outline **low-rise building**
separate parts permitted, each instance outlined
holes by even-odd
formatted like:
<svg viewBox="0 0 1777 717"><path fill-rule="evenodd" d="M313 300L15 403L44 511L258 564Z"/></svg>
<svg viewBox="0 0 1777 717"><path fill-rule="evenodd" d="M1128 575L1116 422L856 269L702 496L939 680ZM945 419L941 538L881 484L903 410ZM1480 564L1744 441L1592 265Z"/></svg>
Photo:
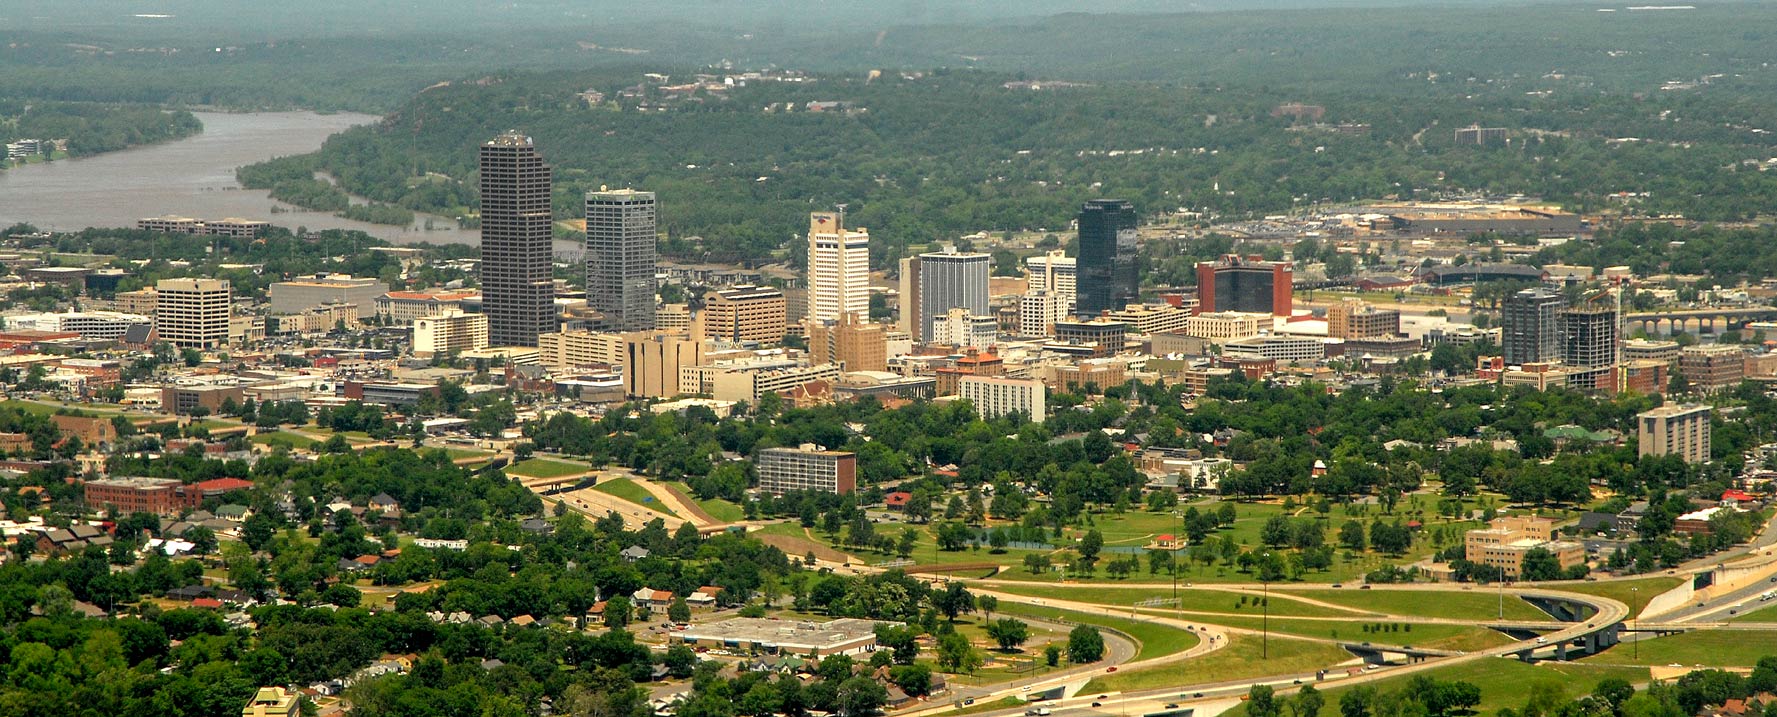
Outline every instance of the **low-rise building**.
<svg viewBox="0 0 1777 717"><path fill-rule="evenodd" d="M794 491L813 491L826 493L849 494L856 490L856 454L850 452L823 450L811 444L805 444L796 448L767 448L758 452L754 460L759 489L763 492L778 495Z"/></svg>
<svg viewBox="0 0 1777 717"><path fill-rule="evenodd" d="M1745 350L1737 345L1716 344L1712 345L1696 345L1685 347L1680 352L1680 373L1694 390L1707 393L1717 391L1738 385L1745 378Z"/></svg>
<svg viewBox="0 0 1777 717"><path fill-rule="evenodd" d="M733 650L757 654L781 654L803 656L854 655L873 651L877 648L876 631L878 626L898 627L903 623L851 618L844 618L821 623L811 621L762 618L736 618L731 620L693 625L667 633L670 643Z"/></svg>
<svg viewBox="0 0 1777 717"><path fill-rule="evenodd" d="M970 401L978 414L984 418L994 418L1014 413L1021 413L1032 422L1041 423L1046 419L1046 387L1040 380L1018 379L990 376L963 376L958 381L958 396Z"/></svg>
<svg viewBox="0 0 1777 717"><path fill-rule="evenodd" d="M1470 562L1500 568L1508 579L1516 579L1521 575L1524 557L1531 549L1544 549L1553 555L1563 570L1583 564L1585 557L1584 545L1576 542L1555 540L1554 520L1537 516L1507 516L1496 518L1487 528L1468 531L1465 537L1465 556Z"/></svg>
<svg viewBox="0 0 1777 717"><path fill-rule="evenodd" d="M311 277L271 283L268 290L269 307L272 314L299 314L326 304L350 304L366 312L374 310L378 299L389 291L389 285L377 279L340 274L318 274Z"/></svg>
<svg viewBox="0 0 1777 717"><path fill-rule="evenodd" d="M1266 314L1228 311L1204 313L1191 317L1187 322L1185 334L1216 342L1223 342L1257 335L1262 321L1269 325L1271 317Z"/></svg>

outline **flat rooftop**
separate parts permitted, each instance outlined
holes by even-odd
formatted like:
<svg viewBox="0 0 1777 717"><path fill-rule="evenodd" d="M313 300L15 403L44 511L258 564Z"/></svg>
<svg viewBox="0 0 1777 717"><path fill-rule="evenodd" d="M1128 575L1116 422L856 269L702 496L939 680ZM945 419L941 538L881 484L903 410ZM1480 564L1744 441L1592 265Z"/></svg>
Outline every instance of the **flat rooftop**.
<svg viewBox="0 0 1777 717"><path fill-rule="evenodd" d="M736 641L799 650L814 649L838 645L873 636L877 625L901 626L899 622L844 618L822 623L817 622L763 618L736 618L724 621L691 626L677 633L685 640Z"/></svg>

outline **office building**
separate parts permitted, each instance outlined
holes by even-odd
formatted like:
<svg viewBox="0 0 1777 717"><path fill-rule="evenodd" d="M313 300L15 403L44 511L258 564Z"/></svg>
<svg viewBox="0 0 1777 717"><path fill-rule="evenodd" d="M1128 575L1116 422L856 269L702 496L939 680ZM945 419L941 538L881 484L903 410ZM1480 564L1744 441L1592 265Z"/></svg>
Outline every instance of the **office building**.
<svg viewBox="0 0 1777 717"><path fill-rule="evenodd" d="M694 331L692 337L669 334L638 332L624 334L623 361L623 377L626 395L638 398L662 398L677 395L682 368L703 364L707 343Z"/></svg>
<svg viewBox="0 0 1777 717"><path fill-rule="evenodd" d="M1629 339L1623 342L1621 350L1623 361L1647 360L1659 361L1670 365L1678 363L1682 347L1675 341L1641 339Z"/></svg>
<svg viewBox="0 0 1777 717"><path fill-rule="evenodd" d="M1653 456L1676 455L1688 463L1701 463L1710 460L1711 436L1710 405L1665 405L1637 415L1639 456Z"/></svg>
<svg viewBox="0 0 1777 717"><path fill-rule="evenodd" d="M869 258L869 238L867 229L848 230L843 227L843 213L813 212L810 216L810 227L808 235L808 295L807 316L817 321L836 321L845 314L852 313L867 316L869 309L868 286Z"/></svg>
<svg viewBox="0 0 1777 717"><path fill-rule="evenodd" d="M688 304L682 303L663 303L656 307L655 318L657 329L670 332L685 332L689 330L692 319L692 315Z"/></svg>
<svg viewBox="0 0 1777 717"><path fill-rule="evenodd" d="M1400 334L1400 311L1393 309L1380 309L1360 300L1346 300L1327 309L1328 336L1332 338L1358 340L1395 336Z"/></svg>
<svg viewBox="0 0 1777 717"><path fill-rule="evenodd" d="M704 326L708 336L721 341L742 342L779 343L786 334L786 302L783 292L775 288L746 285L711 292L705 296Z"/></svg>
<svg viewBox="0 0 1777 717"><path fill-rule="evenodd" d="M855 316L847 315L834 324L819 324L810 321L807 329L810 358L814 364L840 363L846 372L883 372L887 370L887 326L861 321Z"/></svg>
<svg viewBox="0 0 1777 717"><path fill-rule="evenodd" d="M322 305L333 304L346 304L358 307L362 314L374 310L378 298L389 292L389 285L374 278L353 277L345 274L320 274L290 281L276 282L269 285L269 311L273 314L299 314Z"/></svg>
<svg viewBox="0 0 1777 717"><path fill-rule="evenodd" d="M169 342L175 347L205 349L227 345L232 314L232 294L230 282L225 279L162 279L156 285L155 332L159 340Z"/></svg>
<svg viewBox="0 0 1777 717"><path fill-rule="evenodd" d="M642 331L655 329L657 206L655 193L623 189L588 192L585 197L586 235L587 305L603 314L608 328L615 331Z"/></svg>
<svg viewBox="0 0 1777 717"><path fill-rule="evenodd" d="M915 256L902 258L899 263L897 302L897 328L910 336L921 336L923 324L920 320L919 307L920 302L919 291L919 258Z"/></svg>
<svg viewBox="0 0 1777 717"><path fill-rule="evenodd" d="M994 418L1015 413L1021 414L1032 422L1041 423L1046 419L1046 387L1042 381L1031 379L1018 379L988 376L963 376L957 380L957 395L970 401L981 418Z"/></svg>
<svg viewBox="0 0 1777 717"><path fill-rule="evenodd" d="M392 291L374 300L376 314L393 325L408 325L416 318L438 315L450 310L468 310L471 305L478 310L481 306L481 294L473 290L425 290L421 291Z"/></svg>
<svg viewBox="0 0 1777 717"><path fill-rule="evenodd" d="M1582 543L1554 540L1555 532L1554 521L1550 518L1535 516L1505 516L1494 519L1488 528L1468 531L1465 536L1465 557L1472 563L1500 568L1507 579L1516 579L1521 575L1524 557L1531 550L1540 548L1552 554L1563 570L1583 564L1585 560L1585 548Z"/></svg>
<svg viewBox="0 0 1777 717"><path fill-rule="evenodd" d="M968 308L953 308L934 317L931 323L930 334L923 342L942 346L983 347L994 345L998 340L999 324L997 317L972 313Z"/></svg>
<svg viewBox="0 0 1777 717"><path fill-rule="evenodd" d="M1533 288L1520 291L1504 300L1501 313L1503 358L1508 365L1520 365L1558 360L1562 358L1562 337L1557 316L1563 302L1559 294L1545 288Z"/></svg>
<svg viewBox="0 0 1777 717"><path fill-rule="evenodd" d="M812 491L825 493L848 494L856 490L856 454L849 452L822 450L811 444L804 444L797 448L765 448L756 454L754 462L760 491L776 495L799 491Z"/></svg>
<svg viewBox="0 0 1777 717"><path fill-rule="evenodd" d="M1185 333L1190 336L1220 342L1257 335L1262 321L1269 325L1271 319L1267 314L1228 311L1201 313L1188 319Z"/></svg>
<svg viewBox="0 0 1777 717"><path fill-rule="evenodd" d="M622 334L584 331L566 331L539 335L538 346L542 363L554 369L565 371L577 368L600 366L621 366L624 361L625 340Z"/></svg>
<svg viewBox="0 0 1777 717"><path fill-rule="evenodd" d="M1027 271L1027 292L1047 291L1056 293L1071 304L1077 294L1076 284L1077 260L1066 256L1063 250L1050 250L1044 254L1026 258L1025 262Z"/></svg>
<svg viewBox="0 0 1777 717"><path fill-rule="evenodd" d="M1745 352L1740 346L1720 344L1708 345L1696 345L1684 347L1680 353L1680 373L1694 391L1712 392L1736 386L1745 378Z"/></svg>
<svg viewBox="0 0 1777 717"><path fill-rule="evenodd" d="M1129 327L1127 323L1101 318L1056 322L1054 326L1055 340L1060 343L1085 347L1095 347L1091 353L1092 357L1107 357L1122 351L1125 346Z"/></svg>
<svg viewBox="0 0 1777 717"><path fill-rule="evenodd" d="M1454 130L1454 142L1459 145L1490 146L1503 146L1508 142L1507 129L1502 127L1481 127L1476 124L1471 126Z"/></svg>
<svg viewBox="0 0 1777 717"><path fill-rule="evenodd" d="M695 393L706 394L720 401L743 401L755 406L768 392L787 398L795 391L816 383L823 383L829 388L838 382L842 370L837 364L807 365L800 361L767 360L739 361L707 366L692 367L682 371L680 387L681 393L692 393L689 389L694 381L700 389Z"/></svg>
<svg viewBox="0 0 1777 717"><path fill-rule="evenodd" d="M959 252L950 247L941 252L924 253L918 256L918 285L919 313L922 323L921 339L926 342L938 342L936 325L945 319L953 309L965 309L969 315L986 315L990 314L988 283L991 260L989 254L974 252Z"/></svg>
<svg viewBox="0 0 1777 717"><path fill-rule="evenodd" d="M1228 341L1223 344L1223 355L1230 358L1245 359L1258 359L1293 363L1318 361L1326 357L1326 343L1317 338L1272 335L1252 336Z"/></svg>
<svg viewBox="0 0 1777 717"><path fill-rule="evenodd" d="M413 342L412 353L419 358L430 358L437 355L451 356L462 352L488 348L490 344L488 315L482 314L468 314L457 310L440 315L415 319L413 323Z"/></svg>
<svg viewBox="0 0 1777 717"><path fill-rule="evenodd" d="M1053 336L1053 326L1058 322L1067 321L1071 316L1071 300L1054 291L1041 289L1030 292L1019 298L1019 322L1018 335L1025 337L1036 337Z"/></svg>
<svg viewBox="0 0 1777 717"><path fill-rule="evenodd" d="M85 506L94 510L106 510L111 516L125 516L135 513L150 513L165 517L178 514L185 506L179 491L182 484L179 480L144 477L139 476L93 480L82 482Z"/></svg>
<svg viewBox="0 0 1777 717"><path fill-rule="evenodd" d="M1078 217L1078 255L1076 259L1076 273L1075 314L1081 316L1098 316L1100 312L1117 309L1139 299L1138 237L1137 232L1138 217L1132 203L1123 200L1100 199L1085 202Z"/></svg>
<svg viewBox="0 0 1777 717"><path fill-rule="evenodd" d="M1293 266L1288 262L1269 262L1257 257L1227 255L1216 261L1201 262L1195 267L1198 284L1199 313L1234 311L1289 316L1293 308Z"/></svg>
<svg viewBox="0 0 1777 717"><path fill-rule="evenodd" d="M511 131L482 144L479 151L481 260L479 266L484 312L488 317L490 343L499 346L536 346L538 334L554 332L557 327L551 260L553 251L551 195L552 172L529 137Z"/></svg>
<svg viewBox="0 0 1777 717"><path fill-rule="evenodd" d="M1613 366L1619 362L1618 339L1619 320L1616 309L1611 306L1582 306L1560 310L1557 315L1562 339L1562 360L1568 366L1578 368L1597 368Z"/></svg>
<svg viewBox="0 0 1777 717"><path fill-rule="evenodd" d="M1185 331L1192 313L1185 309L1161 302L1160 304L1132 304L1122 309L1109 312L1103 316L1108 320L1121 322L1128 325L1130 333L1145 335Z"/></svg>

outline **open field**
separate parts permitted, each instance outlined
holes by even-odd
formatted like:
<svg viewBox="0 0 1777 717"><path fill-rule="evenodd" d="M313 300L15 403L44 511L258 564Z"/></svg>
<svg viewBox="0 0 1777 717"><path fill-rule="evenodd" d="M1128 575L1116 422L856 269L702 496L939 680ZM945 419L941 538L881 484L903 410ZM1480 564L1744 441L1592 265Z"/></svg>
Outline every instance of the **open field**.
<svg viewBox="0 0 1777 717"><path fill-rule="evenodd" d="M1180 629L1141 620L1084 613L1041 606L1009 603L1002 603L995 614L1054 620L1058 619L1101 626L1121 631L1135 638L1141 645L1134 660L1143 660L1188 650L1198 644L1200 638L1194 633Z"/></svg>
<svg viewBox="0 0 1777 717"><path fill-rule="evenodd" d="M1639 644L1620 644L1599 654L1583 658L1581 662L1606 665L1695 665L1720 668L1753 666L1762 656L1777 655L1777 642L1767 633L1732 631L1715 631L1703 630L1642 640Z"/></svg>
<svg viewBox="0 0 1777 717"><path fill-rule="evenodd" d="M1498 595L1477 585L1473 592L1403 590L1357 590L1353 589L1291 590L1291 594L1379 613L1391 615L1480 620L1500 619L1503 609L1503 618L1509 620L1554 620L1550 615L1511 595L1506 595L1502 601Z"/></svg>
<svg viewBox="0 0 1777 717"><path fill-rule="evenodd" d="M538 458L532 458L505 468L508 474L536 478L555 478L575 475L588 472L589 468L583 465Z"/></svg>
<svg viewBox="0 0 1777 717"><path fill-rule="evenodd" d="M738 522L745 519L745 511L739 506L726 500L720 499L698 500L688 486L681 482L672 482L662 484L678 492L686 499L696 504L712 517L719 521L729 523Z"/></svg>
<svg viewBox="0 0 1777 717"><path fill-rule="evenodd" d="M1172 598L1173 592L1170 587L1156 588L1128 588L1073 585L1051 585L1002 582L991 586L994 590L1033 597L1068 600L1128 608L1139 601L1154 598ZM1257 596L1249 597L1224 591L1190 588L1181 584L1178 594L1181 608L1186 611L1216 613L1240 616L1249 615L1256 618L1262 613ZM1280 591L1272 596L1268 607L1273 616L1330 617L1359 617L1356 611L1346 611L1290 599Z"/></svg>
<svg viewBox="0 0 1777 717"><path fill-rule="evenodd" d="M596 483L592 489L627 501L656 512L677 517L675 513L657 499L645 489L626 478L616 478Z"/></svg>
<svg viewBox="0 0 1777 717"><path fill-rule="evenodd" d="M1477 626L1441 623L1414 623L1389 620L1349 621L1306 620L1272 617L1268 621L1252 616L1232 616L1210 619L1214 624L1256 630L1267 624L1272 633L1324 639L1334 639L1355 642L1369 642L1380 645L1408 645L1427 648L1468 651L1503 645L1512 642L1511 638L1493 629ZM1375 631L1365 632L1366 625Z"/></svg>
<svg viewBox="0 0 1777 717"><path fill-rule="evenodd" d="M1095 678L1084 687L1083 692L1129 691L1218 682L1270 675L1303 673L1358 659L1344 650L1330 644L1275 637L1269 639L1269 658L1262 658L1261 638L1255 636L1231 635L1229 645L1204 656L1181 663L1124 671Z"/></svg>
<svg viewBox="0 0 1777 717"><path fill-rule="evenodd" d="M271 431L269 432L261 432L248 439L252 443L272 447L282 446L293 449L309 449L320 442L299 434L283 431Z"/></svg>
<svg viewBox="0 0 1777 717"><path fill-rule="evenodd" d="M1476 714L1492 714L1505 707L1519 708L1523 705L1534 685L1553 684L1570 698L1589 693L1602 679L1619 676L1633 684L1646 682L1649 676L1646 668L1602 666L1553 661L1530 664L1516 660L1494 659L1483 665L1472 663L1430 669L1416 674L1443 680L1460 680L1474 684L1481 689L1481 702L1476 709ZM1339 697L1351 688L1333 682L1317 687L1327 699L1316 717L1340 717ZM1369 683L1382 692L1397 691L1405 687L1409 676L1382 679ZM1226 717L1244 717L1246 712L1244 703L1226 713Z"/></svg>
<svg viewBox="0 0 1777 717"><path fill-rule="evenodd" d="M1760 603L1764 607L1753 608L1750 604L1748 611L1729 620L1733 622L1777 622L1777 601Z"/></svg>

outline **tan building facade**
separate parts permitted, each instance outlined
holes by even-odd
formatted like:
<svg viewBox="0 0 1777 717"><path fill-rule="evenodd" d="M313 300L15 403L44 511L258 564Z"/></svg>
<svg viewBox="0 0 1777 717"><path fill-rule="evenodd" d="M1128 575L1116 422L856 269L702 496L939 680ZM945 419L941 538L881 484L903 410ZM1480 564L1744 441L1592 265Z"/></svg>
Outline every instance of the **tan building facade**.
<svg viewBox="0 0 1777 717"><path fill-rule="evenodd" d="M619 366L624 363L625 337L621 334L584 331L569 331L539 335L539 348L542 363L554 369L563 370L600 365Z"/></svg>
<svg viewBox="0 0 1777 717"><path fill-rule="evenodd" d="M718 340L740 342L779 343L786 333L786 299L782 291L774 288L745 285L713 292L705 295L704 325L707 336Z"/></svg>
<svg viewBox="0 0 1777 717"><path fill-rule="evenodd" d="M232 314L232 294L230 281L215 279L163 279L156 284L155 330L159 339L170 343L179 348L216 348L227 344Z"/></svg>
<svg viewBox="0 0 1777 717"><path fill-rule="evenodd" d="M1709 460L1711 439L1710 406L1700 405L1665 405L1637 415L1638 456L1678 455L1687 463L1701 463Z"/></svg>
<svg viewBox="0 0 1777 717"><path fill-rule="evenodd" d="M469 314L458 311L451 311L441 315L416 319L413 324L413 353L416 357L427 358L438 355L448 355L489 348L489 332L488 317L483 314Z"/></svg>

